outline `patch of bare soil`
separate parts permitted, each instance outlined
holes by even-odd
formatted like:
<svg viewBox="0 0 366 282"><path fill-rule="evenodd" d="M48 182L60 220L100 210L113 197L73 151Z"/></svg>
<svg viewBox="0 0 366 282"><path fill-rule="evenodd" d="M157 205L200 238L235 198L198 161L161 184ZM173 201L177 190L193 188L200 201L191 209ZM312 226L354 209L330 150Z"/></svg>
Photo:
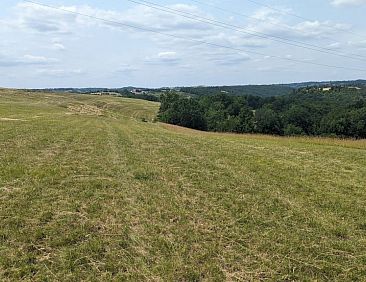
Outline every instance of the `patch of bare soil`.
<svg viewBox="0 0 366 282"><path fill-rule="evenodd" d="M102 116L103 114L103 110L95 106L87 105L69 105L67 109L71 112L67 114L76 114L91 115Z"/></svg>
<svg viewBox="0 0 366 282"><path fill-rule="evenodd" d="M8 118L0 118L1 121L27 121L22 119Z"/></svg>

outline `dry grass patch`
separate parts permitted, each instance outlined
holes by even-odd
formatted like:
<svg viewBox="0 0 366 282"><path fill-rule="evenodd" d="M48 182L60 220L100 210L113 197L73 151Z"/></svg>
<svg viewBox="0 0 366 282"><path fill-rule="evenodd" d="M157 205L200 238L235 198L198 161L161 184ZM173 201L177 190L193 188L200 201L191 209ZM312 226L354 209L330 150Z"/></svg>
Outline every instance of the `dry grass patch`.
<svg viewBox="0 0 366 282"><path fill-rule="evenodd" d="M102 116L103 114L103 110L95 106L91 105L69 105L68 108L69 111L71 111L71 114L75 114L88 115Z"/></svg>
<svg viewBox="0 0 366 282"><path fill-rule="evenodd" d="M13 118L0 118L0 121L27 121L23 119Z"/></svg>

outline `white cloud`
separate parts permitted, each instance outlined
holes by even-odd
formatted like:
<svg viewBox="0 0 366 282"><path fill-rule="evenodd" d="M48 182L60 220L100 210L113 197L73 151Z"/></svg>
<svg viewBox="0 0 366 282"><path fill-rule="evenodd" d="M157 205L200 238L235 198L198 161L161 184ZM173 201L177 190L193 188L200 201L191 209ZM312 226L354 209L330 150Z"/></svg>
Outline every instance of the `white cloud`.
<svg viewBox="0 0 366 282"><path fill-rule="evenodd" d="M215 34L209 35L205 38L205 40L215 44L221 45L225 45L230 47L243 48L249 47L254 48L259 48L263 47L268 46L268 40L261 38L254 37L247 34L245 34L238 32L232 31L234 32L226 31L228 32L223 32L218 30Z"/></svg>
<svg viewBox="0 0 366 282"><path fill-rule="evenodd" d="M251 17L265 22L275 24L279 24L283 21L285 12L286 13L291 13L292 11L291 9L283 8L276 8L276 10L265 7L261 8L254 12L253 16Z"/></svg>
<svg viewBox="0 0 366 282"><path fill-rule="evenodd" d="M349 41L348 44L350 46L363 49L364 48L366 48L366 40L363 40L359 41Z"/></svg>
<svg viewBox="0 0 366 282"><path fill-rule="evenodd" d="M228 52L224 50L220 50L218 51L209 53L204 56L206 60L210 61L211 63L223 66L233 66L242 64L242 63L250 60L251 58L249 55L243 52L239 53L232 52Z"/></svg>
<svg viewBox="0 0 366 282"><path fill-rule="evenodd" d="M178 56L177 52L173 51L163 51L165 52L160 52L156 55L149 57L146 58L145 63L149 64L158 65L166 65L168 66L177 65L181 62L181 58L179 57Z"/></svg>
<svg viewBox="0 0 366 282"><path fill-rule="evenodd" d="M24 61L33 64L47 64L56 62L59 60L52 58L48 58L41 56L36 56L30 55L28 54L23 56Z"/></svg>
<svg viewBox="0 0 366 282"><path fill-rule="evenodd" d="M88 26L107 27L126 31L135 37L154 40L161 48L171 48L176 45L187 46L199 44L199 42L190 42L183 39L168 38L163 35L139 31L131 28L121 26L119 23L145 28L159 32L190 38L194 40L211 42L215 44L238 48L262 48L270 45L273 41L269 39L231 30L223 30L217 27L160 11L141 5L137 5L124 11L119 11L99 9L86 5L82 6L60 6L61 9L88 15L106 20L111 22L103 22L78 15L25 3L21 3L16 6L18 18L16 20L21 27L43 33L64 34L71 33L78 28ZM322 38L327 35L331 35L337 32L333 27L347 29L349 26L326 21L306 21L293 25L285 22L285 15L280 11L292 12L288 9L282 8L277 11L266 8L258 9L253 15L254 18L260 19L260 21L252 20L242 28L250 33L258 32L280 37L285 37L291 39L296 39L300 38L310 40ZM175 4L166 7L176 10L208 18L216 19L193 5ZM65 46L60 42L54 42L51 48L57 50L65 50ZM205 49L212 49L216 47L206 45Z"/></svg>
<svg viewBox="0 0 366 282"><path fill-rule="evenodd" d="M60 38L56 37L51 40L51 42L50 49L58 51L65 51L66 49L66 48L62 42L62 40Z"/></svg>
<svg viewBox="0 0 366 282"><path fill-rule="evenodd" d="M316 21L305 21L294 26L292 30L303 37L306 37L321 38L325 36L329 36L330 35L339 33L339 30L347 30L351 27L345 24L335 23L328 21L322 21L324 22Z"/></svg>
<svg viewBox="0 0 366 282"><path fill-rule="evenodd" d="M50 65L58 62L58 59L53 58L49 58L41 56L36 56L27 54L21 57L14 57L10 56L0 55L0 67L8 67L25 66L30 65L28 66L37 65Z"/></svg>
<svg viewBox="0 0 366 282"><path fill-rule="evenodd" d="M139 70L139 68L133 65L127 64L123 64L118 68L117 68L115 72L120 73L127 74L131 74Z"/></svg>
<svg viewBox="0 0 366 282"><path fill-rule="evenodd" d="M88 25L108 26L115 28L123 28L128 31L130 29L122 24L124 24L152 29L158 31L173 31L183 33L187 32L196 33L206 32L212 28L203 23L198 22L175 15L170 14L140 5L134 7L125 11L120 12L116 11L99 9L86 5L82 6L59 6L60 10L53 9L29 3L21 3L16 6L17 16L16 23L21 27L30 29L38 32L51 33L71 33L76 27ZM197 7L189 5L179 4L167 6L167 7L185 12L193 13L209 17L201 12ZM96 19L88 18L81 15L69 13L68 11L83 14L106 20L103 22Z"/></svg>
<svg viewBox="0 0 366 282"><path fill-rule="evenodd" d="M43 33L71 33L71 28L70 23L75 22L77 17L76 15L61 11L55 10L37 5L29 3L20 3L16 5L16 11L17 17L12 24L24 28ZM68 9L72 10L72 7Z"/></svg>
<svg viewBox="0 0 366 282"><path fill-rule="evenodd" d="M146 34L161 45L165 44L170 45L183 41L187 44L187 40L176 38L171 38L167 40L167 36L149 32L145 32L124 26L123 24L144 28L158 32L173 34L179 37L185 37L200 41L217 38L221 43L226 43L231 46L252 47L261 47L267 44L262 39L254 38L239 32L232 31L222 32L222 29L208 24L150 8L140 5L135 6L125 11L117 11L98 9L87 6L62 6L58 8L79 13L106 20L104 22L74 14L26 3L16 5L17 17L13 23L14 25L25 29L29 29L41 33L65 34L74 32L78 28L88 26L108 27L129 32L135 36L146 38ZM195 6L183 4L167 5L166 7L210 19L215 19L211 15L207 14ZM56 48L63 49L59 44Z"/></svg>
<svg viewBox="0 0 366 282"><path fill-rule="evenodd" d="M340 49L342 46L343 45L339 42L333 42L335 43L328 44L326 47L326 48L331 49Z"/></svg>
<svg viewBox="0 0 366 282"><path fill-rule="evenodd" d="M166 52L162 52L158 53L158 57L163 59L167 59L176 58L177 54L176 52L172 51L168 51Z"/></svg>
<svg viewBox="0 0 366 282"><path fill-rule="evenodd" d="M322 38L339 33L339 29L346 30L350 30L350 25L328 21L320 21L316 20L312 21L305 21L295 24L288 22L289 17L285 17L285 15L278 10L272 10L268 8L261 8L255 12L253 17L259 19L259 21L255 20L251 20L246 28L252 31L279 37L288 39L303 40L310 40ZM288 9L280 9L287 13L292 11Z"/></svg>
<svg viewBox="0 0 366 282"><path fill-rule="evenodd" d="M46 76L59 77L63 77L67 76L85 74L83 73L85 72L80 69L64 70L66 69L39 69L35 71L38 72L36 73Z"/></svg>
<svg viewBox="0 0 366 282"><path fill-rule="evenodd" d="M52 49L57 50L63 51L67 49L66 48L63 44L59 43L53 43L52 45Z"/></svg>
<svg viewBox="0 0 366 282"><path fill-rule="evenodd" d="M332 0L331 3L332 5L337 7L344 6L357 6L364 5L366 4L366 0Z"/></svg>

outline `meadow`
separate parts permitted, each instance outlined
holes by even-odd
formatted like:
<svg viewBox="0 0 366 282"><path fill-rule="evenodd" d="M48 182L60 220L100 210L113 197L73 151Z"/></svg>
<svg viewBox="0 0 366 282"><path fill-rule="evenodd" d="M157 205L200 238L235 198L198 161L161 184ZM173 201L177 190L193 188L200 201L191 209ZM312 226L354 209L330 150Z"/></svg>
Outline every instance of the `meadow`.
<svg viewBox="0 0 366 282"><path fill-rule="evenodd" d="M2 89L0 93L0 281L292 281L366 281L366 141L297 137L290 138L259 135L239 135L202 132L154 122L160 104L148 101L102 96L37 93Z"/></svg>

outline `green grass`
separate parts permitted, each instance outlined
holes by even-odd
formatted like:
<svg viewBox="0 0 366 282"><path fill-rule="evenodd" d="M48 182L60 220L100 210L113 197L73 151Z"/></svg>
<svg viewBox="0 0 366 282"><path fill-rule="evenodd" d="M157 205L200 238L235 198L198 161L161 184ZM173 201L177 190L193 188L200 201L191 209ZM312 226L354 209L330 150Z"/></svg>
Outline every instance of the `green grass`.
<svg viewBox="0 0 366 282"><path fill-rule="evenodd" d="M238 135L207 133L152 122L158 109L159 104L138 100L107 97L26 93L20 91L0 90L0 281L26 280L31 281L249 281L267 280L272 281L363 281L366 276L366 141L301 138L284 138L254 135Z"/></svg>

